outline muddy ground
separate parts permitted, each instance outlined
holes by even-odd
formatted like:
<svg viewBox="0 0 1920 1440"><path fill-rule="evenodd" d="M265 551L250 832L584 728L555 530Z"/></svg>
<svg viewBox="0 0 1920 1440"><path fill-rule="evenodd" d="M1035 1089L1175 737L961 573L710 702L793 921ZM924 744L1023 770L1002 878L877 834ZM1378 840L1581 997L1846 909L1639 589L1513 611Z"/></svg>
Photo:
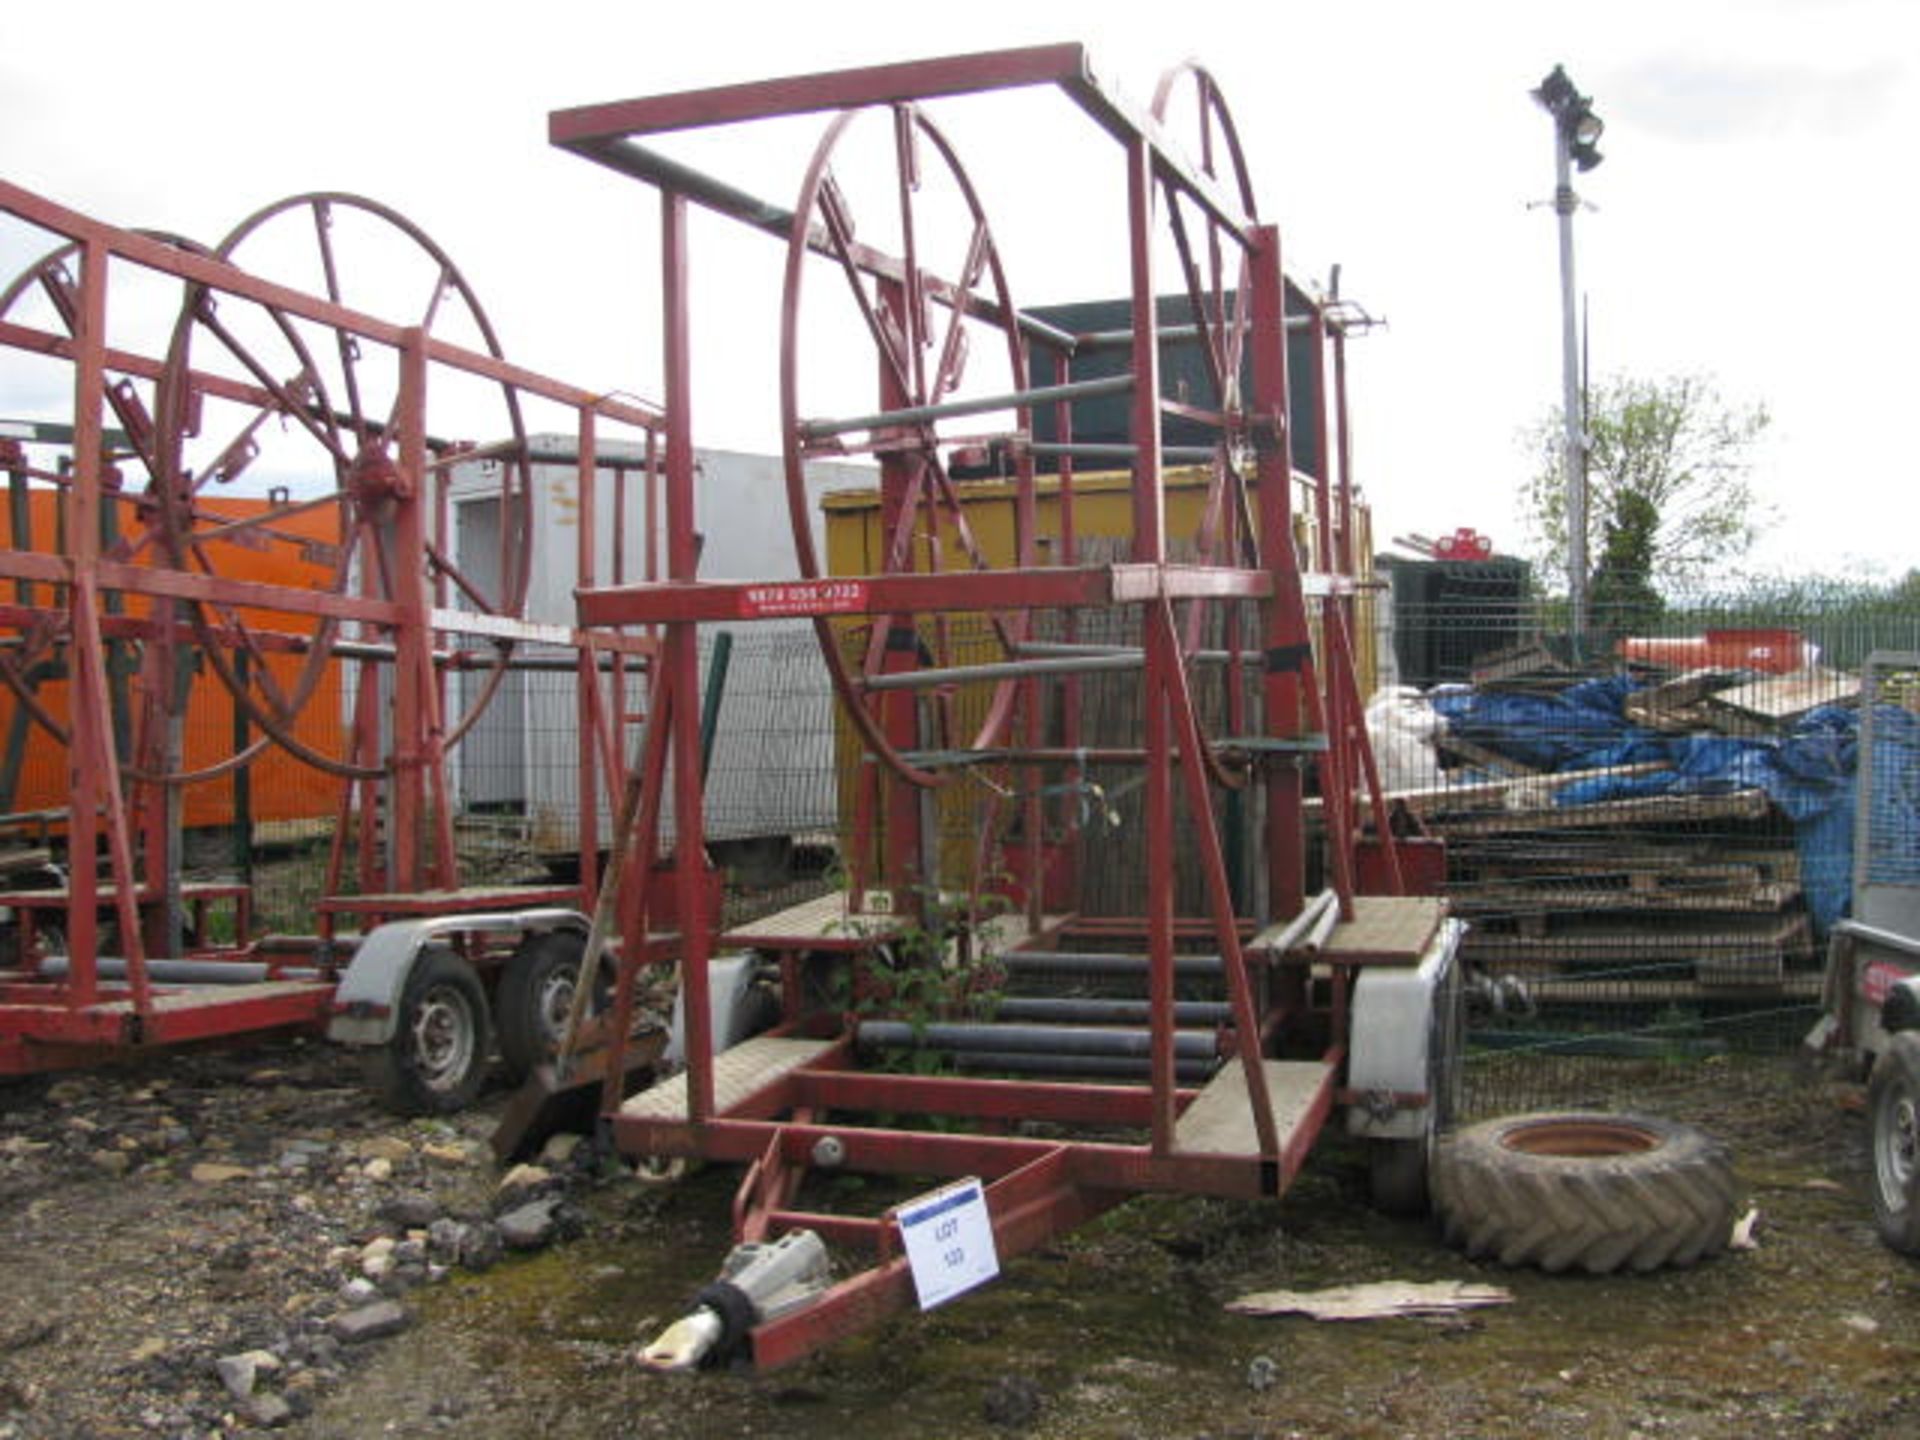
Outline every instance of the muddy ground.
<svg viewBox="0 0 1920 1440"><path fill-rule="evenodd" d="M648 1376L629 1355L675 1315L724 1254L733 1175L712 1169L668 1190L644 1187L586 1149L552 1162L534 1185L562 1239L473 1268L448 1236L497 1229L499 1176L481 1146L502 1096L454 1124L393 1121L366 1104L351 1057L317 1044L292 1044L9 1085L0 1105L0 1437L221 1436L264 1431L329 1440L452 1434L468 1440L606 1436L955 1437L1582 1436L1920 1435L1920 1269L1879 1246L1866 1208L1866 1129L1852 1089L1798 1075L1786 1060L1696 1064L1647 1107L1708 1124L1733 1146L1759 1218L1756 1247L1683 1272L1601 1279L1504 1272L1449 1253L1424 1223L1387 1220L1365 1209L1363 1156L1329 1144L1278 1206L1145 1198L1009 1268L1000 1281L929 1316L905 1317L807 1364L776 1375ZM1443 1277L1509 1284L1514 1304L1447 1320L1334 1324L1228 1315L1224 1302L1247 1290ZM340 1318L387 1297L398 1299L407 1327L382 1339L340 1340ZM224 1384L217 1365L253 1353L259 1371L248 1399ZM416 1243L369 1267L369 1256L411 1235Z"/></svg>

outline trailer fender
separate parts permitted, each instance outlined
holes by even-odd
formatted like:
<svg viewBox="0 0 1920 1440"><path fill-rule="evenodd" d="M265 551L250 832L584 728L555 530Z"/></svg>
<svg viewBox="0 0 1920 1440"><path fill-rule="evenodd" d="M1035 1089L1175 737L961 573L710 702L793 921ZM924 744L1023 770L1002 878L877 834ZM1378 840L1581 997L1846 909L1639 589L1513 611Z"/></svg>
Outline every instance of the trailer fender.
<svg viewBox="0 0 1920 1440"><path fill-rule="evenodd" d="M461 936L513 937L570 929L586 935L591 927L586 916L576 911L556 907L510 912L450 915L390 922L376 927L362 939L335 992L327 1034L330 1040L351 1045L374 1046L386 1044L395 1035L402 995L422 955L433 942Z"/></svg>
<svg viewBox="0 0 1920 1440"><path fill-rule="evenodd" d="M1438 1120L1445 1124L1452 1108L1433 1087L1452 1082L1460 1039L1460 979L1457 955L1465 923L1448 919L1416 966L1371 966L1362 971L1353 989L1347 1088L1371 1099L1347 1106L1348 1132L1372 1139L1419 1139L1428 1132L1430 1110L1438 1109ZM1426 1103L1410 1104L1401 1098L1413 1095L1427 1096Z"/></svg>

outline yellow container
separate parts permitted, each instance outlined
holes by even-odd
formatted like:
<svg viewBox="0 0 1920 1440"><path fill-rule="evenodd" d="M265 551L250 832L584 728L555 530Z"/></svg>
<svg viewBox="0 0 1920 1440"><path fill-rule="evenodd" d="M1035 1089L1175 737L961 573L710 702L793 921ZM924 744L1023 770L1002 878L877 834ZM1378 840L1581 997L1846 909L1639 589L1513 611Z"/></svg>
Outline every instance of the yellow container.
<svg viewBox="0 0 1920 1440"><path fill-rule="evenodd" d="M991 870L997 861L977 854L978 838L990 828L985 810L1018 802L981 773L940 791L935 803L941 885L956 888L971 885L982 863ZM1130 476L1123 471L1075 475L1072 504L1079 563L1123 561L1132 528ZM828 570L837 577L881 574L885 543L878 489L831 492L823 498ZM1005 481L974 481L958 485L968 529L989 569L1013 569L1016 555L1014 487ZM1169 469L1164 481L1169 558L1177 561L1194 559L1211 475L1209 467ZM1355 503L1354 548L1360 572L1353 638L1356 678L1363 699L1375 689L1377 658L1371 600L1374 586L1370 516L1366 505ZM993 687L978 683L958 687L943 702L947 733L927 737L927 749L966 744L985 712ZM855 845L857 777L868 762L849 725L838 724L842 845ZM1057 477L1036 479L1036 545L1039 565L1059 564L1061 505ZM1301 571L1313 571L1316 540L1310 480L1296 476L1294 540ZM960 662L1003 658L976 617L949 617L945 622L956 635L981 634L980 654L972 655L966 642L953 646ZM975 564L949 525L943 525L940 566L949 571L972 569ZM867 853L884 854L880 814ZM1321 642L1316 606L1309 602L1309 618L1317 653ZM852 647L864 621L841 627ZM924 552L912 568L928 569ZM1104 632L1087 638L1125 638ZM931 622L922 618L923 639Z"/></svg>

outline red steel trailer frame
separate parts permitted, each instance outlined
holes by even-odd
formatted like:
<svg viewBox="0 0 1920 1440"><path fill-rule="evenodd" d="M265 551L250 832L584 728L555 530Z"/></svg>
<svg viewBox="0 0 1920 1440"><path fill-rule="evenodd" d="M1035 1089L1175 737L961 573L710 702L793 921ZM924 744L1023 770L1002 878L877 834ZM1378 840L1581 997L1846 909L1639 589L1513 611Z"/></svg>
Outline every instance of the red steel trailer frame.
<svg viewBox="0 0 1920 1440"><path fill-rule="evenodd" d="M1354 535L1342 350L1350 312L1331 300L1286 314L1278 229L1259 220L1233 120L1207 71L1187 65L1168 73L1144 116L1103 85L1079 45L1055 45L768 81L563 110L549 119L553 143L658 190L663 263L667 578L580 593L581 625L662 627L656 718L640 760L636 849L649 867L664 796L672 786L678 914L695 913L702 871L695 648L698 623L799 615L813 620L845 720L864 750L847 892L719 938L690 926L681 943L686 1072L633 1097L609 1078L603 1106L621 1150L637 1156L698 1156L747 1164L734 1214L742 1242L803 1228L865 1251L869 1268L745 1337L756 1366L787 1364L913 1300L897 1218L811 1213L799 1203L810 1167L983 1180L998 1253L1015 1255L1140 1191L1277 1197L1333 1112L1358 1098L1346 1085L1349 986L1360 966L1416 962L1440 933L1440 901L1354 896L1359 805L1371 804L1387 891L1404 889L1361 717L1353 669ZM879 1073L862 1065L857 1016L809 988L817 966L851 966L871 984L946 887L940 849L921 839L924 797L971 773L991 772L1028 838L1043 835L1044 777L1085 773L1072 700L1049 734L1044 687L1123 667L1141 675L1139 739L1099 758L1137 763L1144 780L1145 911L1116 921L1042 914L1042 845L1029 843L1010 960L1092 937L1138 941L1147 978L1146 1083L1096 1084ZM690 209L697 206L765 231L788 247L781 347L781 417L801 582L718 581L698 575L699 494L693 460ZM1130 274L1130 324L1121 334L1067 334L1018 310L992 226L930 102L1035 86L1056 88L1116 145L1127 220L1112 237L1074 238L1090 257L1110 239ZM813 113L830 116L793 207L765 201L662 154L652 136ZM886 546L873 574L827 575L813 549L800 468L817 453L870 453L879 461ZM823 269L876 351L880 395L873 413L826 421L804 414L805 276ZM779 960L785 1016L775 1031L716 1054L708 968L717 944L755 948ZM1211 1041L1222 1067L1200 1088L1180 1082L1176 962L1195 936L1216 948L1231 1013ZM1072 521L1074 462L1118 458L1131 469L1132 551L1117 564L1079 557ZM1214 387L1209 400L1163 393L1154 267L1169 242ZM1199 534L1168 535L1161 422L1171 415L1210 426L1212 481ZM997 564L971 528L954 452L988 440L1000 446L1016 520L1013 564ZM876 242L837 160L848 132L869 114L892 128L893 166L881 218L900 232L897 251ZM1231 788L1259 796L1264 914L1234 905L1215 796ZM1225 733L1210 734L1193 697L1203 619L1211 606L1255 613L1227 622ZM1287 329L1304 326L1332 365L1333 415L1288 413ZM1073 400L1125 394L1131 430L1124 446L1072 443ZM1032 415L1056 408L1058 531L1041 544ZM937 185L962 219L957 270L935 272L922 216ZM1075 617L1118 607L1138 614L1136 646L1075 646ZM1000 648L994 662L960 664L945 628L955 616L984 617ZM651 915L632 915L611 1033L622 1036ZM1017 1121L1138 1130L1139 1142L1016 1137ZM1316 779L1327 891L1309 898L1308 768ZM1125 377L1074 381L1073 359L1115 345L1130 357ZM1293 472L1291 437L1312 425L1330 462L1304 481ZM960 1117L979 1133L910 1130L871 1119L876 1113ZM1177 914L1175 874L1190 858L1205 884L1201 913ZM979 336L1007 378L983 393L964 363ZM1307 494L1317 539L1303 566L1295 547L1295 489ZM1036 616L1067 616L1052 657L1036 648ZM1063 384L1033 387L1026 362L1045 347ZM947 421L1012 415L989 435L955 434ZM955 886L988 931L977 873ZM1179 854L1175 798L1184 802L1193 854ZM942 714L949 743L926 744L926 713ZM1375 1101L1426 1103L1415 1091Z"/></svg>
<svg viewBox="0 0 1920 1440"><path fill-rule="evenodd" d="M327 946L268 951L251 943L244 888L181 881L178 795L188 786L225 782L275 746L337 780L340 795L321 917L328 938L336 914L372 920L589 901L596 888L598 788L622 783L621 698L602 695L603 671L649 663L651 637L527 622L522 615L529 551L523 397L562 407L575 417L580 472L579 575L594 582L595 439L611 424L655 442L663 423L656 409L548 378L507 362L463 275L430 240L397 213L349 195L301 195L249 217L217 249L111 226L0 180L0 219L54 247L0 296L0 354L70 369L69 464L36 463L18 439L0 438L0 472L20 515L30 490L57 495L59 542L0 550L0 682L64 752L72 784L65 835L71 875L65 888L0 893L26 939L56 915L67 940L64 958L28 943L0 961L0 1075L74 1066L157 1047L328 1021L346 952ZM533 892L459 889L445 761L526 643L573 647L581 691L581 885ZM453 563L446 486L454 462L485 457L499 462L503 519L498 582L482 585ZM410 251L432 280L399 323L343 304L344 238L359 225ZM276 493L263 516L237 521L220 513L208 484L232 481L256 456L268 421L301 437L317 456L313 493ZM253 738L210 768L182 767L176 677L192 654L216 675ZM321 554L332 584L270 583L226 574L222 556L296 543L275 524L322 508L337 517L332 544L304 543ZM501 443L483 452L435 437L431 399L443 384L478 386L499 406ZM275 227L301 235L324 278L319 295L242 268L255 235ZM300 724L326 677L358 669L357 699L343 750L320 750ZM117 646L138 653L140 670L130 758L116 746L108 654ZM138 338L139 307L112 299L170 285L179 305L170 336ZM38 701L31 666L53 660L70 678L64 720ZM213 902L238 902L234 936L218 941L178 917ZM462 715L449 713L445 677L461 670L489 676ZM122 956L100 965L102 914L115 917ZM359 872L347 885L348 834L359 836ZM379 671L392 683L383 743ZM457 319L463 342L442 338Z"/></svg>

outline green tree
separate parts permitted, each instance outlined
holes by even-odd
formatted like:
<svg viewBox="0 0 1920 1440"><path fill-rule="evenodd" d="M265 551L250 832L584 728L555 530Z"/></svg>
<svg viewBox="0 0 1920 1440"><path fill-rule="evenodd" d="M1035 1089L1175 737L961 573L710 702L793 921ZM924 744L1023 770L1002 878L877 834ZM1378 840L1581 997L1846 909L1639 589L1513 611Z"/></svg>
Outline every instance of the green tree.
<svg viewBox="0 0 1920 1440"><path fill-rule="evenodd" d="M1596 622L1624 634L1648 631L1664 612L1663 600L1652 582L1659 515L1652 502L1637 491L1627 490L1612 495L1610 511L1602 518L1602 543L1593 564L1589 597Z"/></svg>
<svg viewBox="0 0 1920 1440"><path fill-rule="evenodd" d="M1592 591L1597 605L1606 589L1618 601L1645 604L1663 583L1686 582L1744 555L1774 516L1754 495L1749 479L1753 453L1771 420L1763 404L1731 404L1703 376L1684 375L1655 380L1615 376L1600 383L1588 401L1588 549ZM1529 434L1540 463L1524 494L1540 572L1565 587L1568 529L1562 457L1563 419L1557 406Z"/></svg>

